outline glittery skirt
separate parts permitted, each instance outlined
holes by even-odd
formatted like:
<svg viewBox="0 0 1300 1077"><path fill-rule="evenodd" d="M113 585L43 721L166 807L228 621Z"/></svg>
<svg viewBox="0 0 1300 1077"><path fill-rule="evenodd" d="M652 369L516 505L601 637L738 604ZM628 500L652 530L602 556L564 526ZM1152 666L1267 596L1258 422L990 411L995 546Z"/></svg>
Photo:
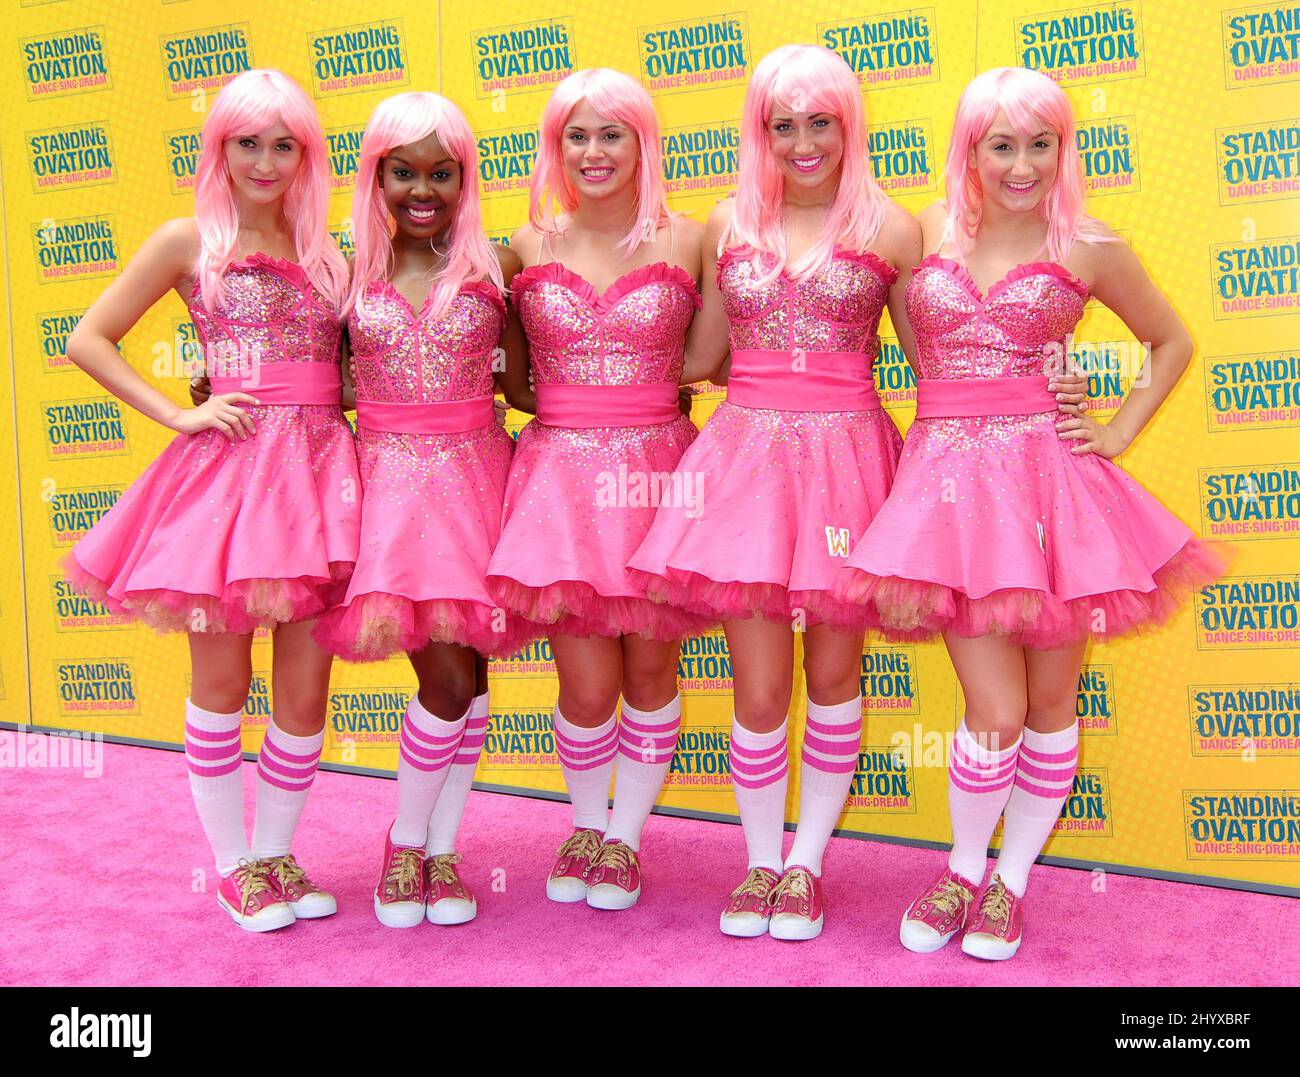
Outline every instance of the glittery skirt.
<svg viewBox="0 0 1300 1077"><path fill-rule="evenodd" d="M352 661L375 661L396 653L417 651L431 642L459 643L485 654L510 654L539 633L524 621L498 607L486 588L485 571L498 537L512 449L511 437L494 423L470 431L434 434L396 433L360 428L357 441L363 495L358 559L343 601L320 617L313 634L323 648Z"/></svg>
<svg viewBox="0 0 1300 1077"><path fill-rule="evenodd" d="M837 594L870 610L890 639L923 639L947 630L961 636L1006 635L1025 646L1042 649L1062 646L1089 636L1105 639L1166 620L1194 588L1224 573L1228 551L1198 541L1186 526L1116 465L1094 454L1073 455L1055 431L1055 412L1028 416L920 419L909 430L893 491L837 580Z"/></svg>
<svg viewBox="0 0 1300 1077"><path fill-rule="evenodd" d="M651 526L659 502L674 497L672 479L679 460L697 433L685 415L668 422L649 426L580 429L548 426L534 420L521 431L510 475L501 537L488 569L490 585L501 605L543 626L547 634L585 637L636 634L663 641L675 640L703 628L703 621L675 607L652 602L625 566Z"/></svg>
<svg viewBox="0 0 1300 1077"><path fill-rule="evenodd" d="M651 596L708 616L713 621L758 616L788 622L801 615L806 623L857 629L871 625L868 611L831 593L851 546L860 538L888 495L903 440L885 411L799 412L746 408L723 401L711 417L677 469L702 487L697 506L663 506L630 565Z"/></svg>
<svg viewBox="0 0 1300 1077"><path fill-rule="evenodd" d="M332 405L245 405L257 432L245 440L230 441L217 429L177 436L63 560L69 581L116 612L130 615L158 630L237 634L313 617L341 598L357 555L360 514L359 478L352 434L340 408Z"/></svg>

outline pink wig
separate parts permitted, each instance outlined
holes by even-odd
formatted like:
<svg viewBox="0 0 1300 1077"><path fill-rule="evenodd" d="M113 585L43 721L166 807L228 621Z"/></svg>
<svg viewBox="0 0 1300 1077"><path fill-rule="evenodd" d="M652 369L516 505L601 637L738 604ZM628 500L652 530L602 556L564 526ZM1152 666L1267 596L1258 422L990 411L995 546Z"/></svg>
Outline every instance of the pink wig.
<svg viewBox="0 0 1300 1077"><path fill-rule="evenodd" d="M967 85L959 101L946 164L945 184L948 209L947 233L962 253L968 251L981 226L983 193L977 170L969 165L970 151L988 134L1000 109L1016 132L1029 138L1046 129L1058 136L1057 176L1053 186L1036 208L1047 225L1046 247L1049 258L1062 262L1076 237L1092 243L1106 239L1097 223L1083 212L1083 174L1075 138L1075 123L1072 107L1064 91L1048 75L1021 67L1000 67L981 73Z"/></svg>
<svg viewBox="0 0 1300 1077"><path fill-rule="evenodd" d="M327 214L330 184L326 144L315 108L303 90L291 79L277 70L255 69L242 72L221 90L203 126L196 180L196 215L201 243L196 271L205 308L211 311L222 295L221 277L236 254L239 222L233 187L226 161L225 147L227 140L256 134L280 121L302 146L303 154L299 171L284 196L283 215L293 226L298 261L314 286L337 311L346 295L347 265L327 232Z"/></svg>
<svg viewBox="0 0 1300 1077"><path fill-rule="evenodd" d="M576 105L585 99L601 117L625 125L634 132L639 142L640 160L637 182L638 202L636 222L620 243L629 255L670 219L664 182L658 121L650 96L640 83L626 74L607 68L579 70L557 84L545 106L540 120L539 145L530 188L529 222L540 232L553 228L552 203L557 202L564 211L571 212L578 205L578 196L565 171L561 155L561 143L566 123Z"/></svg>
<svg viewBox="0 0 1300 1077"><path fill-rule="evenodd" d="M763 260L762 279L766 282L786 268L787 252L784 225L784 179L768 144L767 126L775 109L790 109L795 112L834 114L843 127L844 149L837 190L819 240L788 270L797 280L817 272L830 261L837 243L864 252L875 238L883 221L888 199L876 183L871 167L864 109L857 77L841 57L823 46L787 45L770 52L754 67L745 96L740 138L736 202L729 228L722 238L722 248L735 247L770 256Z"/></svg>
<svg viewBox="0 0 1300 1077"><path fill-rule="evenodd" d="M387 98L377 106L369 119L362 140L352 212L355 249L352 284L344 310L351 310L370 282L390 276L393 262L390 216L378 181L384 158L396 149L435 135L446 153L461 166L461 192L455 215L441 239L448 251L446 261L433 284L433 316L440 315L467 281L489 279L499 288L504 288L500 264L483 233L479 198L477 144L465 116L452 101L431 92L406 92Z"/></svg>

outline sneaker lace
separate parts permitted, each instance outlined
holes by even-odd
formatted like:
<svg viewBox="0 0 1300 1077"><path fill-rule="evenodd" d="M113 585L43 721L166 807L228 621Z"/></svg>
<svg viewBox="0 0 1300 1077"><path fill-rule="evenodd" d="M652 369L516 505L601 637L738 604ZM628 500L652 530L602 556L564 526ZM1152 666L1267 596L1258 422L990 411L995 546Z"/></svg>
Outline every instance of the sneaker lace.
<svg viewBox="0 0 1300 1077"><path fill-rule="evenodd" d="M245 914L252 898L260 894L270 892L272 888L269 879L270 865L263 861L240 861L240 865L235 872L235 879L242 895L240 914Z"/></svg>
<svg viewBox="0 0 1300 1077"><path fill-rule="evenodd" d="M385 881L393 885L399 895L407 896L415 892L418 884L421 867L422 855L419 850L411 848L395 849Z"/></svg>
<svg viewBox="0 0 1300 1077"><path fill-rule="evenodd" d="M996 922L1005 924L1009 921L1010 911L1010 901L1007 889L1000 879L995 879L983 898L980 909L981 914Z"/></svg>
<svg viewBox="0 0 1300 1077"><path fill-rule="evenodd" d="M753 895L761 900L766 900L773 886L770 876L758 867L750 871L744 881L730 894L733 900Z"/></svg>
<svg viewBox="0 0 1300 1077"><path fill-rule="evenodd" d="M951 916L956 910L960 902L970 902L974 898L969 889L952 877L947 877L931 896L930 901L935 908L947 916Z"/></svg>
<svg viewBox="0 0 1300 1077"><path fill-rule="evenodd" d="M785 874L772 889L768 896L768 903L774 906L787 894L797 898L804 898L811 892L810 874L805 870L800 868L795 868Z"/></svg>
<svg viewBox="0 0 1300 1077"><path fill-rule="evenodd" d="M282 856L266 858L264 862L270 871L274 872L282 888L286 888L294 884L307 882L307 875L291 853Z"/></svg>
<svg viewBox="0 0 1300 1077"><path fill-rule="evenodd" d="M557 849L557 857L573 857L585 859L591 861L598 853L602 847L601 839L594 831L586 830L579 830L572 835Z"/></svg>
<svg viewBox="0 0 1300 1077"><path fill-rule="evenodd" d="M593 868L606 867L610 868L617 872L625 872L630 870L635 855L629 846L621 842L614 842L601 845L594 855L592 862Z"/></svg>
<svg viewBox="0 0 1300 1077"><path fill-rule="evenodd" d="M461 860L460 854L452 853L450 854L441 854L427 858L425 862L427 867L429 882L450 886L455 886L459 881L458 875L454 866Z"/></svg>

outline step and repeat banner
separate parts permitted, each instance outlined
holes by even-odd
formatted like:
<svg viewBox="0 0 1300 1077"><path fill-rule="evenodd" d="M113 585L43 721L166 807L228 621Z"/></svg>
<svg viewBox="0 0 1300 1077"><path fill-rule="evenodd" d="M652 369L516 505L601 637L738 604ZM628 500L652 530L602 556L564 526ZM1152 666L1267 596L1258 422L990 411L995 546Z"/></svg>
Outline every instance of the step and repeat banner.
<svg viewBox="0 0 1300 1077"><path fill-rule="evenodd" d="M502 0L490 6L421 3L296 5L278 12L241 0L7 2L0 89L8 103L1 140L10 345L0 405L13 419L14 467L0 467L0 721L177 744L181 740L189 658L184 638L136 627L68 587L57 563L173 436L117 402L66 360L65 341L81 314L162 219L190 214L199 129L214 94L241 69L277 66L309 89L323 117L335 177L330 229L346 250L360 133L374 104L395 90L436 89L460 103L478 134L486 227L500 239L524 222L539 116L550 87L577 68L606 65L637 74L661 116L665 172L674 208L701 218L736 185L738 123L746 80L757 58L784 42L822 42L858 71L872 131L873 168L884 189L914 213L942 194L942 166L958 93L978 70L1018 63L1051 73L1075 103L1090 209L1132 244L1194 332L1197 355L1160 416L1120 463L1206 539L1231 542L1239 552L1229 577L1205 590L1163 630L1089 650L1077 690L1083 760L1047 853L1057 859L1300 893L1300 191L1300 5L1198 5L1152 0L1065 7L1059 2L777 2L629 5ZM963 710L960 690L941 644L889 645L870 639L860 664L866 730L842 830L918 842L948 841L946 747ZM732 662L720 630L685 640L679 664L686 718L661 806L686 813L734 816L728 765ZM491 721L478 781L521 790L563 791L550 720L557 686L545 641L493 666ZM339 766L394 771L400 722L415 681L405 658L334 666L324 759ZM121 342L125 358L180 402L197 340L182 303L169 296ZM1139 348L1116 317L1093 303L1071 348L1089 370L1096 411L1113 415L1138 370ZM890 413L904 431L914 415L915 381L887 324L876 378ZM270 638L256 639L244 747L255 752L272 709ZM706 385L692 417L703 424L722 394ZM797 767L793 767L787 818L797 816ZM794 699L791 719L801 728L803 699Z"/></svg>

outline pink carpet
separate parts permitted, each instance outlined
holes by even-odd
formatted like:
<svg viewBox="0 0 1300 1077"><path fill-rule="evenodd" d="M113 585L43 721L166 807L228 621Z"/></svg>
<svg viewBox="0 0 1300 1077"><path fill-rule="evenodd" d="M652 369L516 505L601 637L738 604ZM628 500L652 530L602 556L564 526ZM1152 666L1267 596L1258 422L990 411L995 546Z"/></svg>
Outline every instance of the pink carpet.
<svg viewBox="0 0 1300 1077"><path fill-rule="evenodd" d="M77 771L16 769L0 772L0 831L6 852L0 898L7 920L0 960L0 984L15 985L1295 985L1300 956L1295 899L1110 875L1099 894L1088 871L1035 867L1023 949L1009 962L989 965L964 956L955 944L932 956L910 955L897 942L897 920L908 901L936 873L940 852L837 838L827 856L827 928L811 943L729 939L718 933L717 918L724 896L743 874L742 839L736 826L653 816L642 845L648 876L640 906L621 914L553 904L544 898L543 883L554 848L568 832L569 805L484 792L471 795L461 844L467 879L479 894L480 917L464 927L387 930L374 921L370 897L396 790L389 780L321 772L304 815L295 851L317 880L333 889L341 902L338 916L258 937L239 931L219 909L212 893L193 892L204 872L209 886L214 872L191 804L181 755L152 749L104 744L104 775L91 781ZM254 767L244 767L250 806Z"/></svg>

